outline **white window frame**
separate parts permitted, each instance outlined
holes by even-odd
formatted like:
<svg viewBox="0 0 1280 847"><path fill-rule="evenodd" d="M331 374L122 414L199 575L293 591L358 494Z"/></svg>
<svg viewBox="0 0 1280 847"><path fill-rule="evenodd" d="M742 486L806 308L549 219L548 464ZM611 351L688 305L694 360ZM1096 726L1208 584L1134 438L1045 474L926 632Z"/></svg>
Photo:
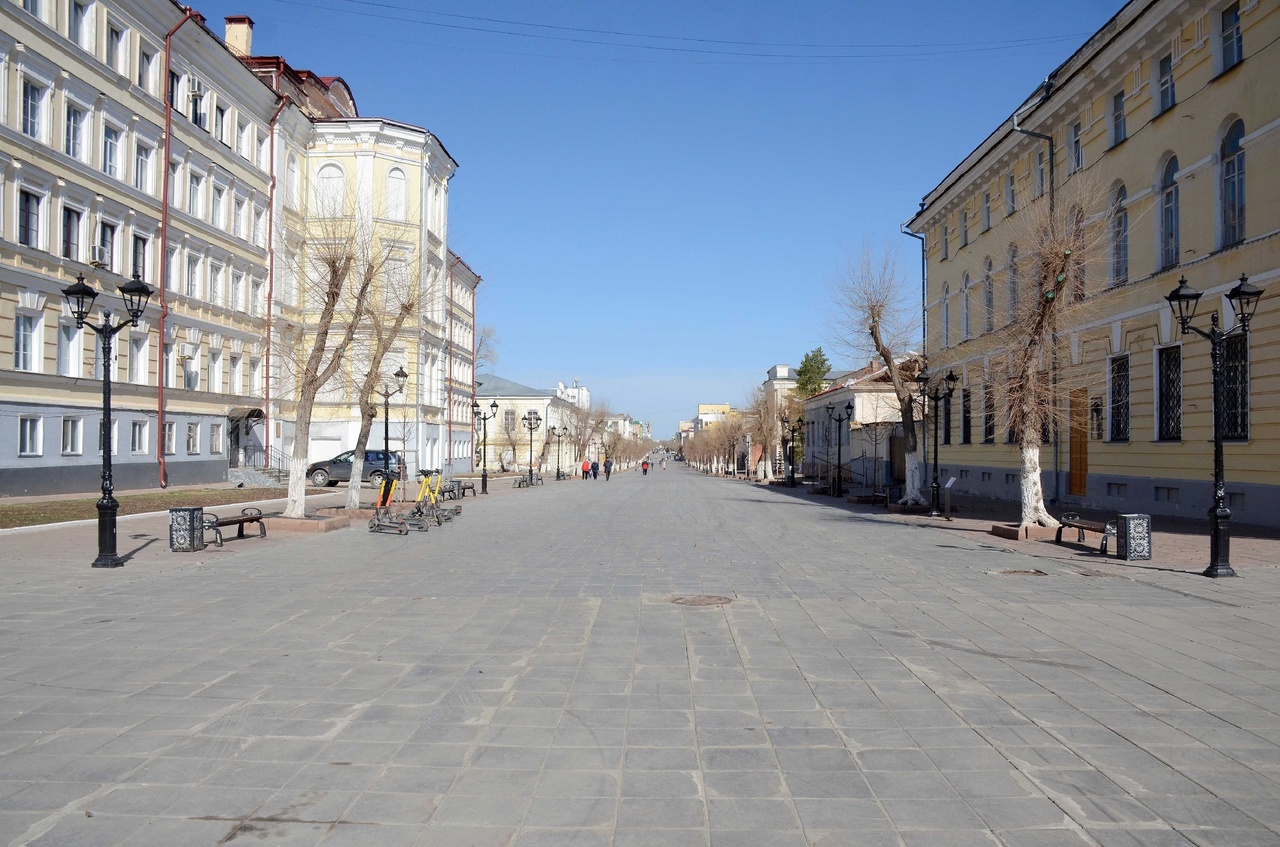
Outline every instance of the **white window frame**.
<svg viewBox="0 0 1280 847"><path fill-rule="evenodd" d="M188 421L186 431L186 455L200 455L200 434L201 426L200 422Z"/></svg>
<svg viewBox="0 0 1280 847"><path fill-rule="evenodd" d="M50 87L40 81L24 75L19 88L20 102L20 124L19 129L22 134L46 144L49 136L47 125L47 109Z"/></svg>
<svg viewBox="0 0 1280 847"><path fill-rule="evenodd" d="M982 196L981 207L981 221L983 233L990 230L992 223L990 191L985 191Z"/></svg>
<svg viewBox="0 0 1280 847"><path fill-rule="evenodd" d="M154 182L153 171L155 148L140 141L135 141L133 184L136 189L148 195L152 195Z"/></svg>
<svg viewBox="0 0 1280 847"><path fill-rule="evenodd" d="M1112 146L1118 145L1127 139L1127 123L1125 107L1125 92L1121 90L1112 94L1111 113Z"/></svg>
<svg viewBox="0 0 1280 847"><path fill-rule="evenodd" d="M104 41L104 63L115 72L123 75L123 68L128 68L128 28L122 26L113 19L108 18L106 35ZM113 34L118 37L113 39ZM112 55L114 49L115 56Z"/></svg>
<svg viewBox="0 0 1280 847"><path fill-rule="evenodd" d="M89 109L79 102L67 96L64 107L64 139L63 152L75 160L83 162L86 160L86 146L84 142L85 130ZM77 119L73 120L74 115Z"/></svg>
<svg viewBox="0 0 1280 847"><path fill-rule="evenodd" d="M19 417L19 435L17 448L19 457L39 457L43 455L43 420L42 416L24 415Z"/></svg>
<svg viewBox="0 0 1280 847"><path fill-rule="evenodd" d="M129 383L137 385L147 385L149 376L149 334L138 333L129 337L128 346L129 355L128 370Z"/></svg>
<svg viewBox="0 0 1280 847"><path fill-rule="evenodd" d="M68 29L67 36L70 41L82 49L92 51L94 42L94 2L80 2L80 0L69 0L67 8L68 16L67 21ZM82 12L82 16L77 20L77 12L78 8Z"/></svg>
<svg viewBox="0 0 1280 847"><path fill-rule="evenodd" d="M28 373L43 373L44 319L43 312L25 309L17 309L15 316L13 334L13 370Z"/></svg>
<svg viewBox="0 0 1280 847"><path fill-rule="evenodd" d="M57 340L56 371L59 376L71 378L79 378L82 372L84 352L83 347L84 333L83 329L76 327L75 322L69 319L59 320L57 328Z"/></svg>
<svg viewBox="0 0 1280 847"><path fill-rule="evenodd" d="M86 223L88 219L87 210L68 203L64 203L60 220L58 247L58 252L62 257L72 261L79 262L83 261ZM76 218L74 228L68 228L68 214L74 214ZM74 233L74 240L68 245L67 234L69 230Z"/></svg>
<svg viewBox="0 0 1280 847"><path fill-rule="evenodd" d="M1069 172L1073 173L1084 169L1083 130L1083 125L1082 121L1077 121L1070 127L1068 148L1069 156Z"/></svg>
<svg viewBox="0 0 1280 847"><path fill-rule="evenodd" d="M95 243L100 256L106 256L102 261L108 271L115 272L117 267L118 245L121 229L120 222L104 218L100 218Z"/></svg>
<svg viewBox="0 0 1280 847"><path fill-rule="evenodd" d="M176 439L176 423L173 421L165 421L162 435L163 441L163 453L166 455L175 455Z"/></svg>
<svg viewBox="0 0 1280 847"><path fill-rule="evenodd" d="M83 437L84 421L82 417L76 416L63 416L62 421L61 444L61 456L76 456L83 455Z"/></svg>
<svg viewBox="0 0 1280 847"><path fill-rule="evenodd" d="M146 455L149 451L149 431L148 421L144 420L135 420L131 422L131 440L130 451L132 455Z"/></svg>
<svg viewBox="0 0 1280 847"><path fill-rule="evenodd" d="M1242 11L1240 2L1224 4L1212 10L1211 18L1213 54L1215 74L1222 74L1235 67L1244 61L1243 44L1243 22L1241 16ZM1236 21L1231 33L1232 51L1227 50L1229 34L1223 27L1223 17L1234 7L1236 15ZM1228 65L1229 52L1234 54L1234 60Z"/></svg>
<svg viewBox="0 0 1280 847"><path fill-rule="evenodd" d="M223 435L224 427L222 423L210 423L210 438L209 451L210 455L219 455L223 454L225 448Z"/></svg>
<svg viewBox="0 0 1280 847"><path fill-rule="evenodd" d="M1016 178L1013 171L1009 171L1006 175L1005 188L1005 215L1010 217L1016 210Z"/></svg>
<svg viewBox="0 0 1280 847"><path fill-rule="evenodd" d="M1155 108L1155 114L1158 116L1174 108L1177 104L1175 71L1177 64L1171 52L1157 58L1153 63L1154 82L1153 87L1153 101ZM1167 60L1168 68L1167 74L1163 67Z"/></svg>

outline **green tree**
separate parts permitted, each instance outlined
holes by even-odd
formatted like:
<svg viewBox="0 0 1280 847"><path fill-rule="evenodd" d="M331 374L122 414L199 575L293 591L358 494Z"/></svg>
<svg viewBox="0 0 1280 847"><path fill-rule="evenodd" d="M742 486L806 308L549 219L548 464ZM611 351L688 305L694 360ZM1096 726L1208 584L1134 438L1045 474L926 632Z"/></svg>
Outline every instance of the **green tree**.
<svg viewBox="0 0 1280 847"><path fill-rule="evenodd" d="M817 393L823 389L826 376L830 370L830 364L821 347L817 347L805 355L796 371L797 381L795 390L801 399L809 397Z"/></svg>

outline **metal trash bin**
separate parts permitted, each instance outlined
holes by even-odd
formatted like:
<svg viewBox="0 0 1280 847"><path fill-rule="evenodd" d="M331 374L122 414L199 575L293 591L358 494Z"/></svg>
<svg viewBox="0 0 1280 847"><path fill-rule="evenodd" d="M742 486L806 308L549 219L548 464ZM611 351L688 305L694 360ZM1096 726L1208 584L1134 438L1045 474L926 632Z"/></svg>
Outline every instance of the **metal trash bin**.
<svg viewBox="0 0 1280 847"><path fill-rule="evenodd" d="M202 507L169 508L169 543L172 552L196 552L205 549L203 530L204 517Z"/></svg>
<svg viewBox="0 0 1280 847"><path fill-rule="evenodd" d="M1148 560L1152 559L1151 526L1151 516L1144 514L1117 514L1116 519L1116 532L1117 536L1116 553L1118 558L1129 561Z"/></svg>

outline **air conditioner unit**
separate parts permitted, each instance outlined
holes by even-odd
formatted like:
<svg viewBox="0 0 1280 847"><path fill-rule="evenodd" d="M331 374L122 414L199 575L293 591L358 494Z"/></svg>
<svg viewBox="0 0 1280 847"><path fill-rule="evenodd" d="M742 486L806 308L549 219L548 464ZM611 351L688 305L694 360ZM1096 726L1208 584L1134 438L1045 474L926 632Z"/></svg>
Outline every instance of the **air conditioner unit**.
<svg viewBox="0 0 1280 847"><path fill-rule="evenodd" d="M190 343L185 343L180 346L179 359L183 361L190 361L195 359L198 353L198 345Z"/></svg>
<svg viewBox="0 0 1280 847"><path fill-rule="evenodd" d="M189 82L189 92L192 99L195 99L203 96L204 92L203 86L200 80L192 77Z"/></svg>
<svg viewBox="0 0 1280 847"><path fill-rule="evenodd" d="M108 267L110 256L108 249L100 245L94 245L90 247L90 265L99 269L104 269Z"/></svg>

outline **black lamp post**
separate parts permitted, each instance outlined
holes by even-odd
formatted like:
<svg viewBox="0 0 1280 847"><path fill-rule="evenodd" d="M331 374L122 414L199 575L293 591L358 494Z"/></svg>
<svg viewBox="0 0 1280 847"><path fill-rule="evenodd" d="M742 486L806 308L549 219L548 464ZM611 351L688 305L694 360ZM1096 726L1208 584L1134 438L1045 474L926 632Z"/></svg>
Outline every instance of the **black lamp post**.
<svg viewBox="0 0 1280 847"><path fill-rule="evenodd" d="M1179 285L1166 297L1180 326L1182 335L1193 332L1210 342L1213 399L1214 495L1213 504L1208 512L1211 523L1210 565L1202 574L1210 578L1237 576L1229 561L1229 521L1231 514L1226 504L1223 455L1224 355L1224 342L1230 336L1240 334L1247 337L1250 321L1256 309L1262 292L1242 275L1238 283L1226 296L1235 312L1237 324L1226 330L1221 330L1217 311L1212 313L1210 330L1206 331L1190 325L1202 293L1190 287L1183 276L1179 281Z"/></svg>
<svg viewBox="0 0 1280 847"><path fill-rule="evenodd" d="M529 487L533 487L534 479L533 454L533 434L541 425L542 421L540 415L535 411L530 411L521 418L523 426L529 431Z"/></svg>
<svg viewBox="0 0 1280 847"><path fill-rule="evenodd" d="M789 440L784 434L784 459L786 463L787 482L789 487L795 487L794 464L794 450L796 435L804 426L804 416L799 416L795 424L791 424L789 418L784 416L781 420L784 431L789 434Z"/></svg>
<svg viewBox="0 0 1280 847"><path fill-rule="evenodd" d="M561 468L561 442L564 435L564 429L551 426L548 431L551 436L556 439L557 447L557 459L556 480L559 481L564 478Z"/></svg>
<svg viewBox="0 0 1280 847"><path fill-rule="evenodd" d="M384 485L391 479L389 465L390 450L389 433L389 401L390 397L400 393L404 390L408 376L401 365L393 375L397 387L391 389L385 382L381 389L374 388L374 392L384 399L384 444L383 475Z"/></svg>
<svg viewBox="0 0 1280 847"><path fill-rule="evenodd" d="M928 398L933 400L933 461L931 491L931 517L941 516L938 457L939 447L940 402L945 398L949 403L959 379L951 370L939 384L929 386L930 377L924 369L915 377L921 391L923 405Z"/></svg>
<svg viewBox="0 0 1280 847"><path fill-rule="evenodd" d="M496 400L492 401L490 405L490 413L486 415L481 413L481 407L477 400L473 400L472 409L474 418L482 423L482 463L481 494L487 494L487 484L488 480L487 467L487 421L495 418L498 407Z"/></svg>
<svg viewBox="0 0 1280 847"><path fill-rule="evenodd" d="M82 275L77 276L76 282L62 291L78 328L88 327L101 338L103 371L102 380L103 411L100 434L102 447L101 498L96 505L98 512L98 554L91 566L95 568L113 568L122 566L125 562L117 555L117 518L119 505L113 494L113 474L111 452L111 366L113 337L126 326L137 327L153 290L135 273L130 281L117 287L124 301L127 319L113 325L111 310L102 311L102 324L86 323L98 293L95 289L87 285Z"/></svg>
<svg viewBox="0 0 1280 847"><path fill-rule="evenodd" d="M841 426L852 419L853 408L850 401L844 408L844 416L836 415L834 403L830 401L826 407L828 418L837 424L837 459L835 484L833 494L837 497L843 497L842 462L842 431Z"/></svg>

